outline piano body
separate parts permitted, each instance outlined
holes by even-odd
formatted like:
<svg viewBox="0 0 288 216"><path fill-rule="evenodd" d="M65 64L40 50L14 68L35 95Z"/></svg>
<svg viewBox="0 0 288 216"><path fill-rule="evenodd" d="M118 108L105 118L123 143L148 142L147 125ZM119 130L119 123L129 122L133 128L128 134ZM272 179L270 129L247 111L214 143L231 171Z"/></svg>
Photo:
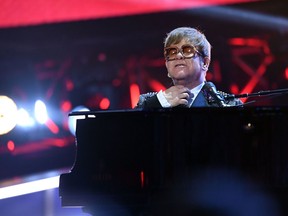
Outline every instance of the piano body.
<svg viewBox="0 0 288 216"><path fill-rule="evenodd" d="M285 201L288 197L288 109L284 107L229 107L225 108L208 108L148 110L129 110L85 112L74 113L70 115L85 115L84 119L77 119L75 162L70 172L62 174L60 178L59 192L63 207L83 207L83 211L95 215L234 215L228 209L232 207L231 200L238 198L234 203L234 208L244 209L249 201L250 208L257 209L259 204L266 213L272 211L273 216L285 214L286 209ZM251 202L256 205L251 207Z"/></svg>

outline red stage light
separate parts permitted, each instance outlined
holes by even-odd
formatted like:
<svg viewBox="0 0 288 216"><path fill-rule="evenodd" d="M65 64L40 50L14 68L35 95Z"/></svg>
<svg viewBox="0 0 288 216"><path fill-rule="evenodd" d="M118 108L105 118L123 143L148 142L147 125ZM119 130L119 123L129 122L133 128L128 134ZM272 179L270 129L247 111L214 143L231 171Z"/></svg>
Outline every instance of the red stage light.
<svg viewBox="0 0 288 216"><path fill-rule="evenodd" d="M50 119L49 118L45 124L52 133L57 134L59 133L59 127Z"/></svg>
<svg viewBox="0 0 288 216"><path fill-rule="evenodd" d="M258 1L256 0L217 0L201 1L179 0L168 0L151 1L123 0L108 0L110 1L102 0L86 0L82 1L74 0L60 0L56 1L46 0L31 0L21 1L5 0L1 0L0 27L10 27L30 25L34 25L72 21L95 19L140 14L156 12L167 11L208 6L233 4L243 2Z"/></svg>
<svg viewBox="0 0 288 216"><path fill-rule="evenodd" d="M288 67L286 67L285 72L285 77L288 81Z"/></svg>
<svg viewBox="0 0 288 216"><path fill-rule="evenodd" d="M10 141L7 142L7 146L8 150L12 152L15 148L15 146L14 142L10 140Z"/></svg>
<svg viewBox="0 0 288 216"><path fill-rule="evenodd" d="M140 174L141 187L142 189L145 185L145 175L144 171L141 171Z"/></svg>
<svg viewBox="0 0 288 216"><path fill-rule="evenodd" d="M67 112L68 112L72 109L72 105L70 101L66 100L67 101L63 101L61 105L61 107L62 111Z"/></svg>
<svg viewBox="0 0 288 216"><path fill-rule="evenodd" d="M154 80L153 79L149 81L149 83L150 87L154 90L153 91L159 92L160 90L164 90L167 88L159 82L160 81Z"/></svg>
<svg viewBox="0 0 288 216"><path fill-rule="evenodd" d="M66 80L65 82L65 86L67 91L72 91L74 88L74 84L72 80Z"/></svg>
<svg viewBox="0 0 288 216"><path fill-rule="evenodd" d="M230 87L230 89L231 93L236 94L240 93L239 92L239 88L236 84L232 84Z"/></svg>
<svg viewBox="0 0 288 216"><path fill-rule="evenodd" d="M99 104L100 109L101 109L105 110L109 108L110 104L110 100L108 98L105 98L101 99L101 100Z"/></svg>
<svg viewBox="0 0 288 216"><path fill-rule="evenodd" d="M130 87L130 93L131 103L131 107L134 108L137 104L139 97L140 93L140 89L138 85L136 84L131 84Z"/></svg>

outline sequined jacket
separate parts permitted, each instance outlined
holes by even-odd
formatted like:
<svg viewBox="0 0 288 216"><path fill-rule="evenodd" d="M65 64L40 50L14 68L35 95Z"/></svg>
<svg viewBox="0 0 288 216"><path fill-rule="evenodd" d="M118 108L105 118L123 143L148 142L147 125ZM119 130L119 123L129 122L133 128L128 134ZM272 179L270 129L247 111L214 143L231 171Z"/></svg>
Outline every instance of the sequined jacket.
<svg viewBox="0 0 288 216"><path fill-rule="evenodd" d="M157 92L148 92L150 93L142 94L140 95L139 100L135 108L142 108L147 109L162 108L162 107L157 97ZM202 88L198 95L197 96L194 100L191 107L220 107L220 105L215 101L211 95ZM217 91L217 92L219 96L223 101L225 105L230 106L240 106L243 104L241 100L237 99L226 99L227 93L221 91Z"/></svg>

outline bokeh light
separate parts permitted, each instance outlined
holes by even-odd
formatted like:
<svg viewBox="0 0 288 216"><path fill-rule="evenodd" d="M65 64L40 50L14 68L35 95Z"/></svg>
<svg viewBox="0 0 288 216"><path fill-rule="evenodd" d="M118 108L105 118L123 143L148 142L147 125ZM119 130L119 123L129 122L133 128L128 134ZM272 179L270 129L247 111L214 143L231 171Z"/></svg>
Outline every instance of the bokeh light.
<svg viewBox="0 0 288 216"><path fill-rule="evenodd" d="M17 107L14 101L10 98L6 96L2 95L0 95L0 135L5 134L9 132L16 126L17 122Z"/></svg>
<svg viewBox="0 0 288 216"><path fill-rule="evenodd" d="M37 121L41 124L45 124L48 119L48 115L45 103L43 101L39 100L38 99L35 103L35 108L34 113L35 111L35 117Z"/></svg>

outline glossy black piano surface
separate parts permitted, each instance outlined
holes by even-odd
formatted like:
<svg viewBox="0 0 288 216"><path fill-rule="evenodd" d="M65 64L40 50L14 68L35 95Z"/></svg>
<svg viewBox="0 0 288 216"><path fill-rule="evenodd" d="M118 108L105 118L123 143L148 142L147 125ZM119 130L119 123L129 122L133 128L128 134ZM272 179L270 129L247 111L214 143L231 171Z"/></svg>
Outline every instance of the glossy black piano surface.
<svg viewBox="0 0 288 216"><path fill-rule="evenodd" d="M112 215L233 215L233 211L247 210L242 215L254 215L253 211L260 215L284 215L287 210L285 202L288 198L287 186L288 180L288 109L284 107L250 107L246 108L234 107L225 108L201 108L169 110L132 110L72 113L71 115L86 115L86 119L79 119L77 123L76 140L77 152L74 165L70 173L61 174L59 190L63 207L84 207L84 211L97 215L105 214Z"/></svg>

